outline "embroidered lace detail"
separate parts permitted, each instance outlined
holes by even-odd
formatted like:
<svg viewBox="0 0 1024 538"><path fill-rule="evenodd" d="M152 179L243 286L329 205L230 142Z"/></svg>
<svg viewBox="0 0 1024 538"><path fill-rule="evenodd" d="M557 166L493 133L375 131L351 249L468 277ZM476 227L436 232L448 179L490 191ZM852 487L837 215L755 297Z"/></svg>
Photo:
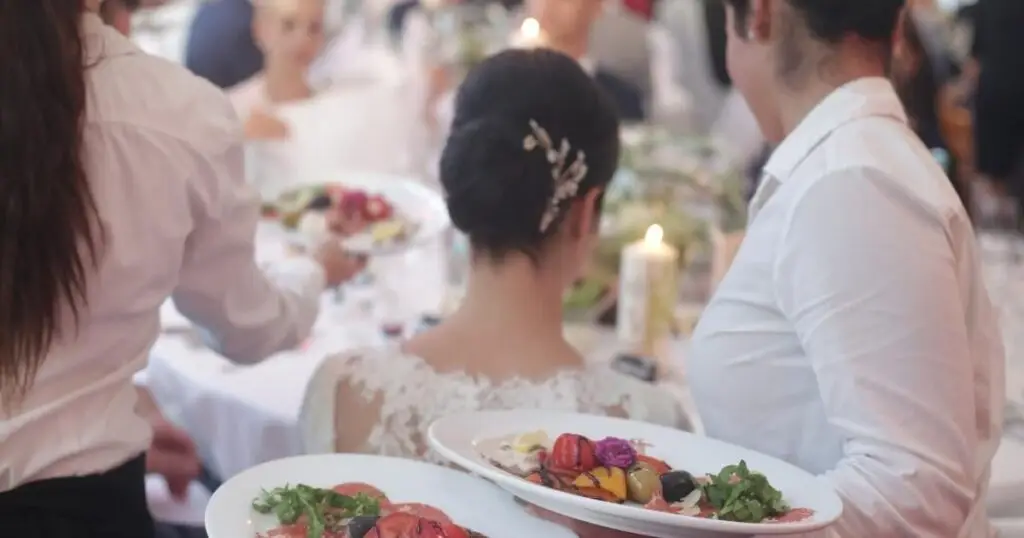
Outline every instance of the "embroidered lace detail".
<svg viewBox="0 0 1024 538"><path fill-rule="evenodd" d="M338 435L346 436L345 424L365 422L367 417L353 416L363 411L352 409L335 409L335 391L355 391L366 410L377 414L369 434L358 452L445 462L427 449L427 430L434 420L454 413L478 410L511 409L542 409L613 415L689 429L689 422L674 399L660 388L616 373L606 366L596 365L577 370L565 370L542 382L517 378L497 383L460 372L440 373L420 358L402 353L396 346L331 357L325 362L307 395L305 415L307 438L314 438L309 449L315 451L332 451ZM340 422L340 432L333 431Z"/></svg>

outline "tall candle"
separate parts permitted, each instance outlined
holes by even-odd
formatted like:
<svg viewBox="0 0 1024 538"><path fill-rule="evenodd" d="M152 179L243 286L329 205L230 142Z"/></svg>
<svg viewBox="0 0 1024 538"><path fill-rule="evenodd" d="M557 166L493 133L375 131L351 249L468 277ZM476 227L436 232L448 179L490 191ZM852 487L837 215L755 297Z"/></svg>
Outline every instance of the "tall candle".
<svg viewBox="0 0 1024 538"><path fill-rule="evenodd" d="M671 336L674 322L674 312L679 274L679 251L663 241L664 230L656 224L649 227L643 240L629 245L624 250L621 257L617 314L617 332L619 340L634 351L653 358L659 356L661 348Z"/></svg>

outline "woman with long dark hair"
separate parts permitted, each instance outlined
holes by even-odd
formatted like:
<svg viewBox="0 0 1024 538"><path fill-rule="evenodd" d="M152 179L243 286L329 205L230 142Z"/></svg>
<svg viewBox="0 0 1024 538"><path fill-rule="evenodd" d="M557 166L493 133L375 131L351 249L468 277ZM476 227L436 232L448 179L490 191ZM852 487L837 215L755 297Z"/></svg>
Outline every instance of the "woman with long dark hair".
<svg viewBox="0 0 1024 538"><path fill-rule="evenodd" d="M225 97L214 87L164 61L146 55L98 18L99 0L0 0L0 265L0 536L43 538L147 538L153 534L143 483L151 427L135 413L136 395L131 376L142 368L159 330L159 307L172 293L179 310L207 330L211 344L230 359L252 362L304 340L316 317L318 297L326 284L340 283L359 266L334 247L323 247L314 259L300 256L262 272L255 264L253 240L259 211L257 197L244 183L239 123Z"/></svg>

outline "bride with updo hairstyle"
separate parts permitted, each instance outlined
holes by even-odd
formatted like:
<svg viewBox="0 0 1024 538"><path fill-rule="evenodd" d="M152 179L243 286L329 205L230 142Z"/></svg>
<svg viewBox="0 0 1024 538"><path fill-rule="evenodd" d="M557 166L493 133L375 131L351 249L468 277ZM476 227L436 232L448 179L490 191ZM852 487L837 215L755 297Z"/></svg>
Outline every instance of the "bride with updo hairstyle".
<svg viewBox="0 0 1024 538"><path fill-rule="evenodd" d="M613 105L574 59L550 50L507 50L484 61L470 72L457 93L455 119L440 162L440 176L452 222L471 242L472 260L465 298L454 313L437 326L403 342L334 355L320 368L307 394L304 418L309 451L359 452L440 461L426 448L427 428L435 420L451 413L488 409L546 409L618 416L688 429L688 421L675 399L662 387L616 373L607 363L588 362L563 337L562 300L565 290L580 276L596 240L603 192L615 172L619 156L619 124Z"/></svg>

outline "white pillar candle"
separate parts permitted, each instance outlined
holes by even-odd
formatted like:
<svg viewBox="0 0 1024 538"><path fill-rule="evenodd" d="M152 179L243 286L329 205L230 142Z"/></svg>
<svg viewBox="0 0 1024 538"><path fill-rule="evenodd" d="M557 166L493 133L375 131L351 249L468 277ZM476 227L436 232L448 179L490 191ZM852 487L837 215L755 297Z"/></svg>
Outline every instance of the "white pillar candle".
<svg viewBox="0 0 1024 538"><path fill-rule="evenodd" d="M654 358L658 357L660 349L671 336L673 324L679 274L679 251L663 241L664 230L656 224L649 227L643 240L629 245L624 250L621 257L617 314L617 337L633 351Z"/></svg>

